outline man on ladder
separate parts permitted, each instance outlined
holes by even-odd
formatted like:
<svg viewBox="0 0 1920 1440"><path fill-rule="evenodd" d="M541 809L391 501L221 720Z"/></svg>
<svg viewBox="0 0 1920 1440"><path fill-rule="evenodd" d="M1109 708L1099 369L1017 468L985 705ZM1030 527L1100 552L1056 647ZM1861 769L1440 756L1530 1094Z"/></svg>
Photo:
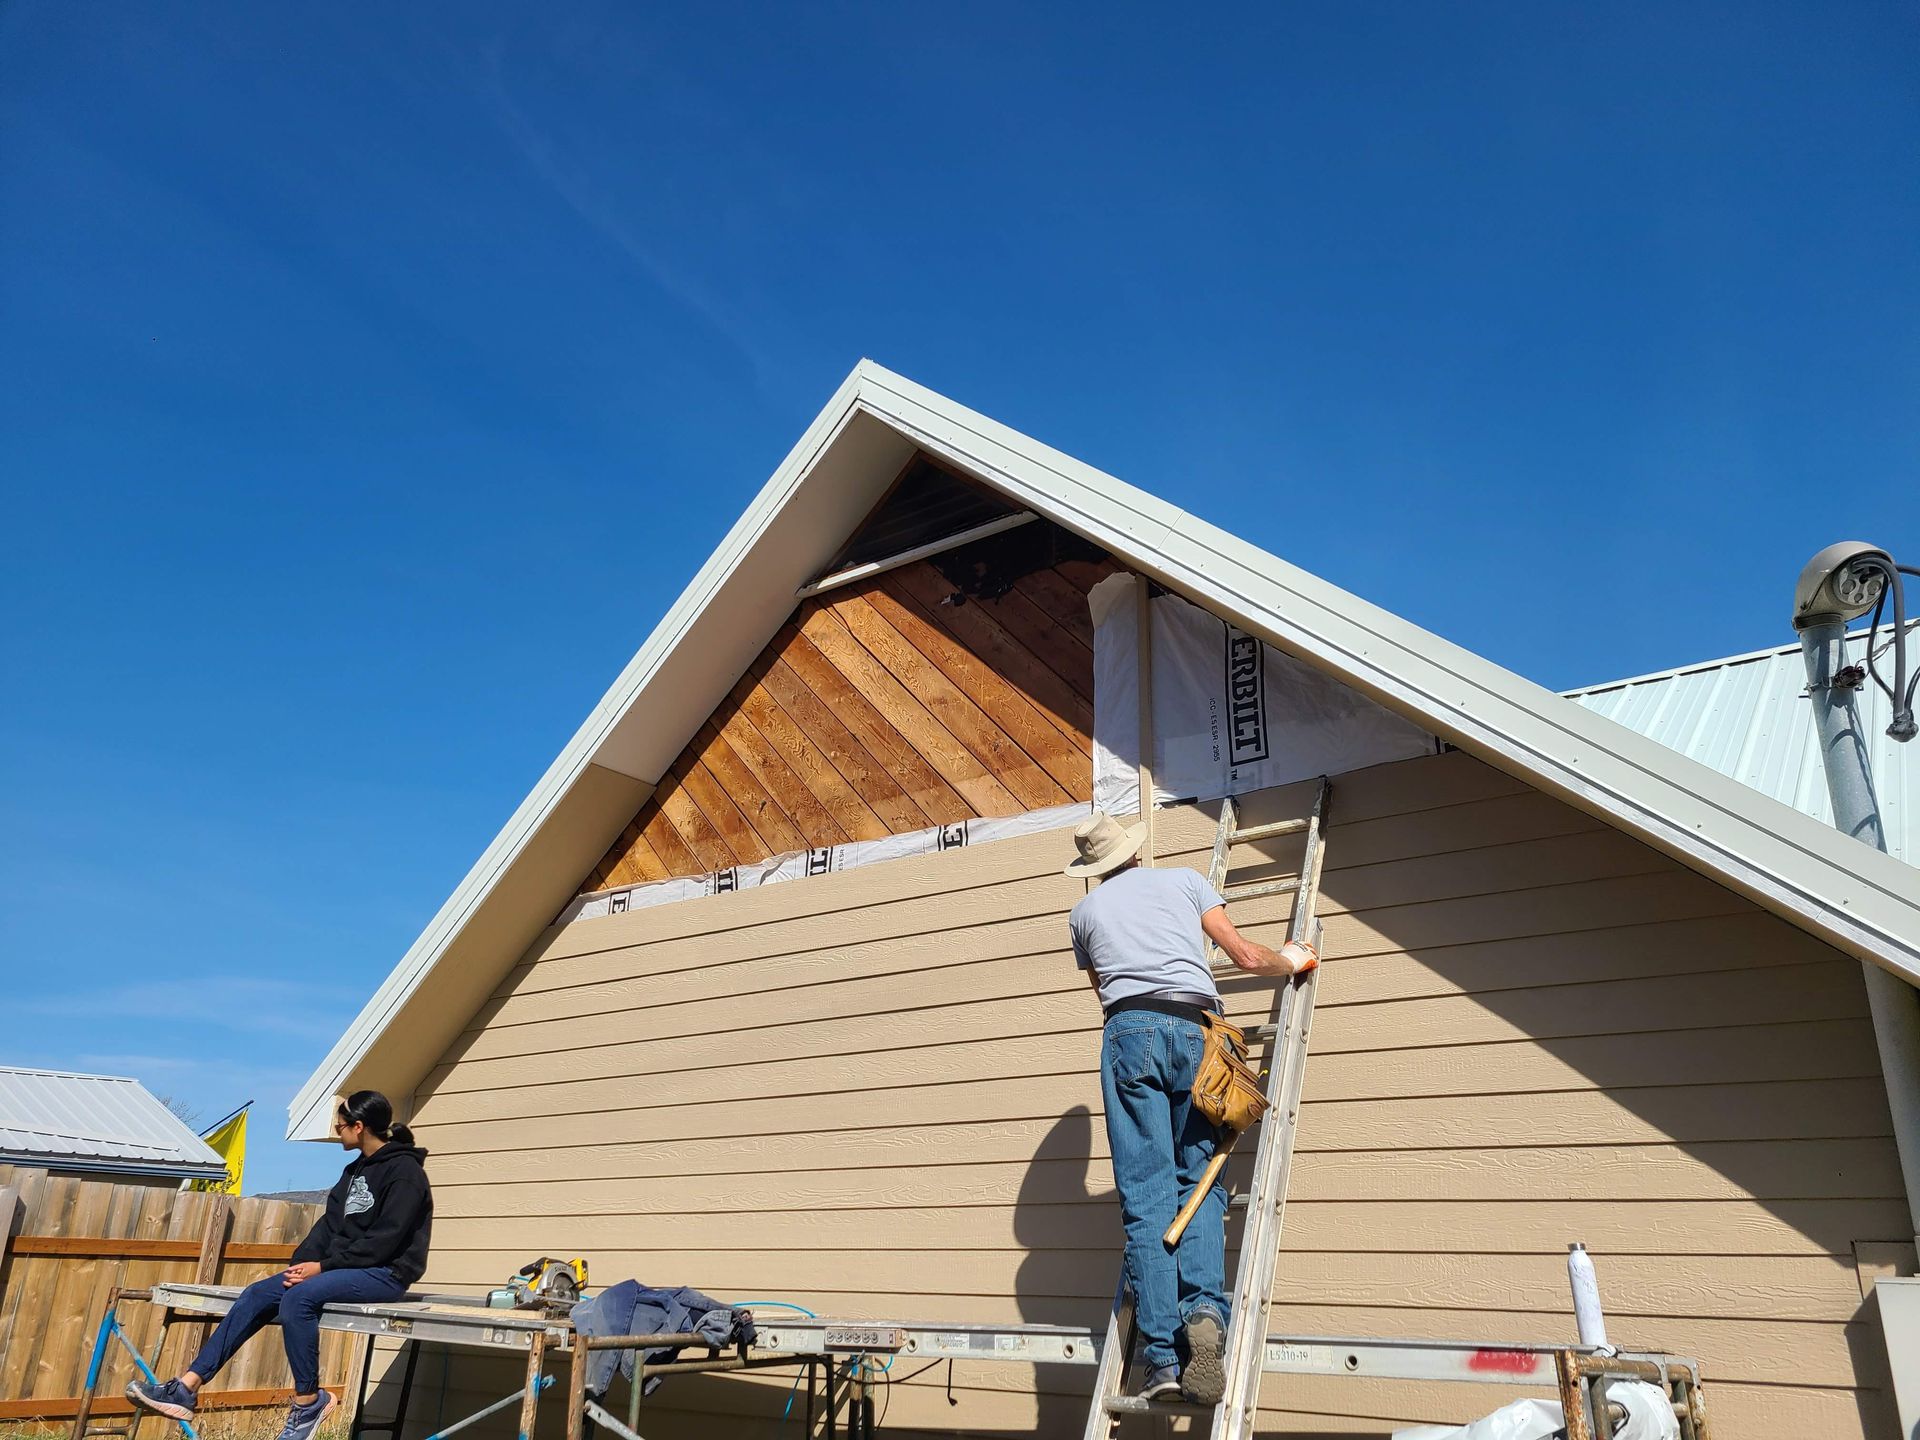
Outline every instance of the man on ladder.
<svg viewBox="0 0 1920 1440"><path fill-rule="evenodd" d="M1086 970L1106 1017L1100 1058L1107 1131L1125 1230L1124 1268L1147 1374L1141 1397L1217 1404L1224 1389L1223 1347L1228 1317L1224 1260L1225 1186L1217 1180L1171 1252L1162 1241L1185 1196L1203 1177L1222 1137L1192 1103L1191 1091L1204 1046L1207 1013L1223 1013L1205 942L1211 941L1240 971L1290 977L1318 964L1310 947L1289 945L1284 954L1239 935L1213 885L1193 869L1143 867L1138 856L1148 830L1145 821L1128 828L1098 811L1073 832L1079 856L1064 873L1102 882L1071 911L1069 925L1077 966Z"/></svg>

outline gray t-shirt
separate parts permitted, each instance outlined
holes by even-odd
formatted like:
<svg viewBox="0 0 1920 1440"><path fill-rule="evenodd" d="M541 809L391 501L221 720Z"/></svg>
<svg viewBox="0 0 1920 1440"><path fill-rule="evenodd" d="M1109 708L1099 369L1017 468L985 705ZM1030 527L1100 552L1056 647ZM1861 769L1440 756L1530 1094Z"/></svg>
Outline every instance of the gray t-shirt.
<svg viewBox="0 0 1920 1440"><path fill-rule="evenodd" d="M1077 965L1095 971L1102 1008L1129 997L1172 993L1219 998L1209 965L1200 916L1225 902L1198 872L1181 866L1162 869L1135 866L1104 881L1073 907L1068 923Z"/></svg>

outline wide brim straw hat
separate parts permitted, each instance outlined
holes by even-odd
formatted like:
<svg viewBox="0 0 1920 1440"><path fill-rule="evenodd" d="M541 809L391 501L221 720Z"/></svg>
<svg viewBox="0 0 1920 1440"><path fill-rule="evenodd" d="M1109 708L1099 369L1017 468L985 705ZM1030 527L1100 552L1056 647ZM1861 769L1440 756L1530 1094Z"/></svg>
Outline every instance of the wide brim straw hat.
<svg viewBox="0 0 1920 1440"><path fill-rule="evenodd" d="M1144 820L1131 826L1124 826L1102 811L1095 811L1091 817L1076 827L1073 836L1080 858L1064 867L1064 873L1070 876L1092 876L1104 874L1130 861L1137 853L1145 840L1148 826Z"/></svg>

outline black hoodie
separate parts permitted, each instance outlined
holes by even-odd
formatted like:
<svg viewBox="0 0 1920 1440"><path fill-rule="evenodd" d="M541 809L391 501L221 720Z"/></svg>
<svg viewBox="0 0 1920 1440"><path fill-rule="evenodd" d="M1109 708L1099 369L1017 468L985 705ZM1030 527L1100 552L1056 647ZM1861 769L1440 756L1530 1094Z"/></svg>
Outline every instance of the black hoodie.
<svg viewBox="0 0 1920 1440"><path fill-rule="evenodd" d="M294 1262L317 1261L323 1270L389 1267L399 1282L410 1287L424 1272L430 1241L432 1197L422 1164L428 1152L422 1147L391 1142L349 1164L329 1193L324 1214L293 1255Z"/></svg>

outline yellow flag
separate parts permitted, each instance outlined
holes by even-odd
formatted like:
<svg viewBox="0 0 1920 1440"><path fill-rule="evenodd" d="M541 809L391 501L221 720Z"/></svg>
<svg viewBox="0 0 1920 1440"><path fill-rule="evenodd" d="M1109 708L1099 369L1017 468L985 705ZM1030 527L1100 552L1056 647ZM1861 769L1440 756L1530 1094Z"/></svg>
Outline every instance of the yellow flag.
<svg viewBox="0 0 1920 1440"><path fill-rule="evenodd" d="M224 1180L201 1180L192 1182L190 1188L199 1191L221 1192L236 1195L241 1195L246 1146L247 1108L243 1107L240 1111L201 1137L226 1161L227 1173Z"/></svg>

